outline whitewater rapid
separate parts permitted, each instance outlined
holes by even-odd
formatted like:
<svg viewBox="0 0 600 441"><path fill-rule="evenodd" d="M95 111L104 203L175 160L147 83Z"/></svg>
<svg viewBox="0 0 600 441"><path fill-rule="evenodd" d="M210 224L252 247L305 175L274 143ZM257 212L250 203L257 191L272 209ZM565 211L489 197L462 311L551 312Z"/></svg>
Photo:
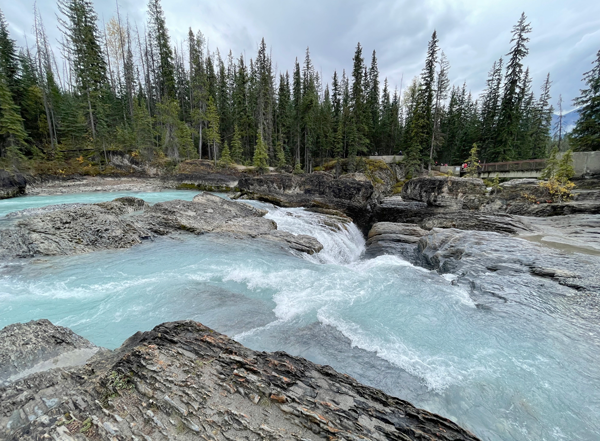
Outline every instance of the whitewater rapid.
<svg viewBox="0 0 600 441"><path fill-rule="evenodd" d="M485 440L583 440L600 439L600 374L598 342L582 334L582 329L598 327L598 323L574 319L571 299L539 291L536 303L504 301L492 296L486 300L453 283L453 275L442 275L414 266L400 257L387 255L371 259L364 258L365 240L355 224L298 208L283 208L247 201L268 210L267 217L277 222L278 228L296 234L311 234L323 244L324 250L312 256L292 252L274 243L212 235L196 236L187 234L162 238L125 250L115 250L76 256L56 257L0 263L0 326L42 318L70 328L98 345L116 349L128 336L166 321L193 319L230 336L255 350L283 351L329 365L362 381L455 421ZM0 201L0 213L65 202L58 196L13 199L9 206ZM163 192L137 196L154 202L176 198L193 199L194 192ZM114 194L70 195L67 202L82 203L114 199Z"/></svg>

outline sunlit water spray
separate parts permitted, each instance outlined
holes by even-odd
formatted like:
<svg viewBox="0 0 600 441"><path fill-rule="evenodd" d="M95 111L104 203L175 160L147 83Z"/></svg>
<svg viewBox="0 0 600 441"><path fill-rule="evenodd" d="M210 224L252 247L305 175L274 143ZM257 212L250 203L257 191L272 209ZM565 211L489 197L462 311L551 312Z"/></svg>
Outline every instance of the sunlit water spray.
<svg viewBox="0 0 600 441"><path fill-rule="evenodd" d="M315 236L325 247L318 255L294 254L274 243L209 235L199 237L186 234L156 240L128 249L0 264L0 326L42 318L70 328L99 345L114 349L132 334L170 320L193 319L238 339L242 343L256 350L283 350L333 367L371 385L452 419L484 439L501 440L557 439L580 440L600 439L600 388L599 345L581 330L599 325L588 322L571 325L576 321L564 298L543 292L547 307L531 306L525 302L496 302L485 308L476 307L469 293L448 279L392 256L363 259L365 241L356 226L301 209L284 209L251 202L269 210L268 216L284 231ZM194 193L136 195L152 202L184 196L190 201ZM12 199L10 209L0 204L0 212L35 206L29 198ZM59 196L34 201L37 205L63 202ZM92 202L87 195L70 195L69 202ZM95 194L93 202L114 199L114 194Z"/></svg>

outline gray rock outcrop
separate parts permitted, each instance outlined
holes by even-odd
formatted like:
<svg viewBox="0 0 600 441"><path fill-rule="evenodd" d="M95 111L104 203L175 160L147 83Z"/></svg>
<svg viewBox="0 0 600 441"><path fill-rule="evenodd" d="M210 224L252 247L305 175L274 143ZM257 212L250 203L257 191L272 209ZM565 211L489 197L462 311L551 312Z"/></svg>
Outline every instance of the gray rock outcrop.
<svg viewBox="0 0 600 441"><path fill-rule="evenodd" d="M421 228L418 225L405 223L380 222L373 225L368 235L368 239L366 243L367 257L374 257L385 254L394 254L399 255L409 261L414 261L415 257L416 245L422 237L430 232Z"/></svg>
<svg viewBox="0 0 600 441"><path fill-rule="evenodd" d="M36 373L0 387L0 438L6 440L106 440L137 439L141 440L194 439L226 440L237 439L284 440L477 440L475 436L445 418L414 407L409 403L362 384L334 370L282 352L269 353L253 351L195 321L164 323L148 332L134 334L118 350L98 352L85 366L63 367ZM46 329L49 336L61 331L45 321L20 325L19 332L28 336L29 327ZM0 338L0 352L10 350L12 342ZM35 350L41 342L35 340L31 343Z"/></svg>
<svg viewBox="0 0 600 441"><path fill-rule="evenodd" d="M339 211L352 218L357 225L364 228L368 223L373 206L378 202L380 192L376 190L371 181L363 174L358 173L342 175L337 179L329 173L321 172L316 172L306 175L278 174L272 174L256 177L244 177L240 179L238 184L242 199L254 199L285 207L296 207L319 208Z"/></svg>
<svg viewBox="0 0 600 441"><path fill-rule="evenodd" d="M231 235L238 238L261 238L280 243L295 250L312 254L321 250L322 246L316 239L305 235L297 235L277 230L277 225L271 220L264 218L266 211L257 209L247 204L232 202L210 194L202 193L195 197L193 202L177 200L160 203L150 206L143 200L131 197L119 198L109 202L71 206L29 216L25 215L12 226L0 230L0 258L23 258L44 255L71 255L107 249L128 248L156 236L185 232L196 234L214 233Z"/></svg>
<svg viewBox="0 0 600 441"><path fill-rule="evenodd" d="M23 324L19 323L10 325L0 330L0 385L7 384L37 373L60 367L68 367L82 365L100 349L68 328L53 325L47 320L39 320Z"/></svg>
<svg viewBox="0 0 600 441"><path fill-rule="evenodd" d="M483 212L472 210L457 209L433 206L427 203L408 200L398 197L383 198L383 202L375 207L371 218L374 223L382 222L405 223L416 224L422 228L428 230L435 228L453 228L465 230L490 231L518 234L531 229L525 220L502 212Z"/></svg>
<svg viewBox="0 0 600 441"><path fill-rule="evenodd" d="M417 246L417 262L424 267L443 273L456 274L458 282L463 284L477 295L486 293L498 296L500 291L520 296L534 295L531 286L536 286L536 291L559 293L571 296L575 291L600 292L600 252L593 255L564 253L564 249L543 246L533 241L500 233L473 231L464 231L453 229L434 229L420 239ZM541 283L556 283L565 288L559 288L555 285L540 289ZM598 303L598 296L594 295L586 300ZM591 311L598 311L597 303ZM549 280L542 282L541 278Z"/></svg>
<svg viewBox="0 0 600 441"><path fill-rule="evenodd" d="M10 198L21 195L25 194L27 183L25 176L19 173L11 173L5 170L0 170L0 200Z"/></svg>
<svg viewBox="0 0 600 441"><path fill-rule="evenodd" d="M442 207L450 209L477 209L481 206L485 199L486 189L482 180L477 178L467 178L445 177L425 177L412 179L405 184L402 189L402 198L423 202L430 206L437 207Z"/></svg>

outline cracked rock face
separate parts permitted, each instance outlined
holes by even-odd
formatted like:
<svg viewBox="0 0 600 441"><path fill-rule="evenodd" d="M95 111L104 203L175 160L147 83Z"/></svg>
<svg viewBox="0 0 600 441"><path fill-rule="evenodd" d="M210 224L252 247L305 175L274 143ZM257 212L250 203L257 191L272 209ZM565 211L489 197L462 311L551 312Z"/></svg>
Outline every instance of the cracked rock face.
<svg viewBox="0 0 600 441"><path fill-rule="evenodd" d="M295 250L312 254L321 250L323 246L313 237L278 231L276 223L263 217L267 212L242 203L232 202L207 193L203 193L196 196L192 202L179 200L164 202L150 206L143 200L131 197L119 198L109 202L53 207L47 210L24 211L11 216L16 219L15 225L0 230L0 259L24 258L42 255L69 255L109 249L129 248L153 237L182 232L197 234L227 234L237 238L261 238L278 243Z"/></svg>
<svg viewBox="0 0 600 441"><path fill-rule="evenodd" d="M162 324L148 332L134 334L117 351L101 351L84 366L55 369L35 374L0 388L0 438L8 440L71 439L113 440L117 439L160 440L174 439L241 440L477 440L475 436L446 419L415 407L408 403L361 384L327 366L321 366L281 352L271 353L253 351L198 323L184 321ZM41 326L53 333L53 324L45 322L22 325L24 333L30 326Z"/></svg>
<svg viewBox="0 0 600 441"><path fill-rule="evenodd" d="M409 180L403 187L402 192L402 198L423 202L431 206L458 209L466 208L469 209L476 209L480 207L485 198L486 189L482 180L477 178L435 177L422 177Z"/></svg>

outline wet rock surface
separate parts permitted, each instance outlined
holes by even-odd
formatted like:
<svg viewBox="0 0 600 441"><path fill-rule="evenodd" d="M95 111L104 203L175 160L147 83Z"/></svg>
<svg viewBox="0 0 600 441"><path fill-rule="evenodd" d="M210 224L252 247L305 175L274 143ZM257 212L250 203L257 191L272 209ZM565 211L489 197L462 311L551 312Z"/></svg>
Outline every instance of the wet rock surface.
<svg viewBox="0 0 600 441"><path fill-rule="evenodd" d="M196 196L192 202L177 200L160 203L150 206L143 200L131 197L119 198L112 201L95 204L81 204L64 208L43 211L39 214L23 217L7 228L0 229L0 259L32 257L42 255L71 255L107 249L129 248L153 237L183 232L198 234L210 233L231 235L238 238L262 238L280 243L295 250L312 254L321 250L323 246L311 236L295 235L277 230L277 225L271 220L264 218L266 211L257 209L247 204L232 202L207 193Z"/></svg>
<svg viewBox="0 0 600 441"><path fill-rule="evenodd" d="M427 268L456 275L459 282L464 284L475 295L486 294L503 295L499 292L512 293L521 296L546 292L568 296L576 295L581 292L589 294L588 301L597 302L600 291L600 255L571 254L559 249L550 248L522 238L491 232L464 231L453 229L435 229L419 240L417 247L417 262ZM597 305L591 312L598 313Z"/></svg>
<svg viewBox="0 0 600 441"><path fill-rule="evenodd" d="M306 440L477 440L475 436L445 418L414 407L410 403L387 395L376 389L365 386L327 366L318 365L282 352L270 353L253 351L198 323L185 321L162 324L148 332L134 334L118 350L98 352L85 366L66 367L40 372L0 387L0 438L8 440L137 439L145 440L188 439L229 440L233 439ZM57 332L48 321L20 325L24 334L30 327L46 329L49 334ZM0 339L0 347L10 348L10 342Z"/></svg>
<svg viewBox="0 0 600 441"><path fill-rule="evenodd" d="M27 183L25 176L19 173L12 173L5 170L0 170L0 200L10 198L21 195L25 194Z"/></svg>
<svg viewBox="0 0 600 441"><path fill-rule="evenodd" d="M399 255L409 261L413 261L416 249L416 245L422 237L430 232L425 230L414 224L385 222L380 222L373 225L368 235L368 239L366 243L366 256L373 257L386 254L394 254Z"/></svg>

